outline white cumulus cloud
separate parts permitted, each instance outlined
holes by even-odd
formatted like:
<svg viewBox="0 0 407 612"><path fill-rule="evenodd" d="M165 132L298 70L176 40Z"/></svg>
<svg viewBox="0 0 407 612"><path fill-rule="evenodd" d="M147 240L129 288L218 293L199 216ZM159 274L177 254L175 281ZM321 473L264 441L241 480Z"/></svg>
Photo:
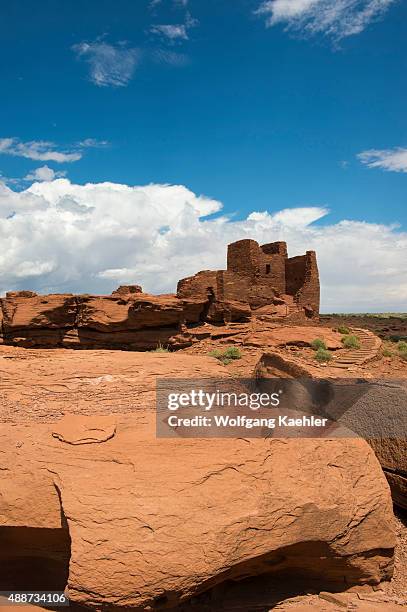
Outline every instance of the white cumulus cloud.
<svg viewBox="0 0 407 612"><path fill-rule="evenodd" d="M358 157L361 162L371 168L379 168L390 171L401 172L407 172L407 148L397 147L399 148L379 150L377 149L372 149L361 152Z"/></svg>
<svg viewBox="0 0 407 612"><path fill-rule="evenodd" d="M51 168L46 165L35 169L26 175L23 180L28 181L34 181L32 182L39 181L39 182L46 181L51 181L57 178L61 178L66 175L66 171L55 171Z"/></svg>
<svg viewBox="0 0 407 612"><path fill-rule="evenodd" d="M323 34L331 36L336 40L360 33L373 21L383 15L396 0L264 0L257 9L256 13L265 17L267 26L270 27L280 23L285 24L287 28L306 35Z"/></svg>
<svg viewBox="0 0 407 612"><path fill-rule="evenodd" d="M407 234L395 226L345 220L329 225L327 208L314 205L275 211L253 211L244 220L234 221L221 214L222 204L214 199L197 195L182 185L159 185L133 186L111 183L77 185L64 178L52 181L37 182L24 191L16 192L0 182L0 292L16 289L29 289L41 292L71 292L110 293L118 284L129 283L141 284L148 292L173 292L179 279L203 269L221 269L225 267L227 244L238 239L252 238L262 243L286 239L291 257L312 249L317 251L322 283L322 306L325 311L403 311L407 302Z"/></svg>
<svg viewBox="0 0 407 612"><path fill-rule="evenodd" d="M72 47L78 58L82 58L89 64L90 70L90 80L96 85L102 87L122 87L127 86L130 81L139 62L141 53L139 49L126 47L124 44L109 44L103 41L96 41L94 42L83 42L76 44Z"/></svg>

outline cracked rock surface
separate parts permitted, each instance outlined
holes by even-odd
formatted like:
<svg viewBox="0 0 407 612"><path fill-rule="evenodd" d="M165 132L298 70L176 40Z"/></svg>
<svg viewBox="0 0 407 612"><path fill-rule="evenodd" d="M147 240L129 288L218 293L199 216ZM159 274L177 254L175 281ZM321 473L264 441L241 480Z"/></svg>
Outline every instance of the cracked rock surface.
<svg viewBox="0 0 407 612"><path fill-rule="evenodd" d="M187 354L143 354L102 351L48 353L9 348L3 354L14 358L1 361L2 377L0 387L4 419L0 431L0 580L18 581L27 562L32 570L32 582L48 579L51 586L66 586L72 602L93 608L150 610L171 609L227 583L267 576L289 583L301 576L327 590L343 590L354 584L376 584L391 577L395 542L390 490L376 457L366 441L354 439L157 439L155 432L155 381L160 376L186 377L227 376L226 369L212 358ZM110 409L120 397L120 408L113 414Z"/></svg>

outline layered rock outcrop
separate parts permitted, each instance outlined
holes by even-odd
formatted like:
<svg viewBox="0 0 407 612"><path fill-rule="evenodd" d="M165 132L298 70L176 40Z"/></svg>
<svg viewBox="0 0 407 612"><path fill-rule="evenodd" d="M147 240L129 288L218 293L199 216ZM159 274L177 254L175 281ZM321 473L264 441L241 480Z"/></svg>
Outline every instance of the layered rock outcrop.
<svg viewBox="0 0 407 612"><path fill-rule="evenodd" d="M309 252L303 257L288 258L285 243L276 243L260 246L254 240L242 240L228 246L228 270L204 271L179 282L176 295L145 295L139 285L123 285L109 296L99 296L64 294L38 295L32 291L9 292L0 301L0 342L22 346L104 348L117 348L133 350L151 350L163 345L174 349L188 346L192 341L187 328L202 322L220 323L234 321L248 321L253 317L266 317L281 321L299 321L317 316L319 309L319 282L315 253Z"/></svg>

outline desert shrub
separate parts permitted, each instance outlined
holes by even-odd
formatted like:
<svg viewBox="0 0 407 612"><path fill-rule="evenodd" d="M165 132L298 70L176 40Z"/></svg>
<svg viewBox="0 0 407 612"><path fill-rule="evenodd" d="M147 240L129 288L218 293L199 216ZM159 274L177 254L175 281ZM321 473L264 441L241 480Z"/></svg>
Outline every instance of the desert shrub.
<svg viewBox="0 0 407 612"><path fill-rule="evenodd" d="M396 343L397 343L400 341L405 341L407 340L407 336L401 335L390 335L389 338L390 341Z"/></svg>
<svg viewBox="0 0 407 612"><path fill-rule="evenodd" d="M225 357L233 360L234 359L239 359L241 358L241 354L239 349L237 347L231 346L226 349L224 353Z"/></svg>
<svg viewBox="0 0 407 612"><path fill-rule="evenodd" d="M316 350L320 349L321 348L325 350L327 350L327 348L326 344L324 340L320 338L315 338L311 343L312 348Z"/></svg>
<svg viewBox="0 0 407 612"><path fill-rule="evenodd" d="M315 354L315 358L317 361L321 363L330 361L332 358L332 356L330 352L322 347L319 347Z"/></svg>
<svg viewBox="0 0 407 612"><path fill-rule="evenodd" d="M345 335L350 334L350 330L347 326L343 325L342 325L338 327L337 330L339 333Z"/></svg>
<svg viewBox="0 0 407 612"><path fill-rule="evenodd" d="M356 349L360 348L360 342L358 338L354 335L347 335L342 338L342 342L345 348L352 349Z"/></svg>
<svg viewBox="0 0 407 612"><path fill-rule="evenodd" d="M223 351L216 349L210 352L209 355L221 361L224 365L228 365L230 363L234 360L241 358L240 350L236 347L229 347Z"/></svg>
<svg viewBox="0 0 407 612"><path fill-rule="evenodd" d="M382 356L385 357L391 357L393 356L393 352L388 348L386 347L382 349Z"/></svg>
<svg viewBox="0 0 407 612"><path fill-rule="evenodd" d="M407 342L403 341L399 341L397 345L398 353L399 355L402 359L407 361Z"/></svg>
<svg viewBox="0 0 407 612"><path fill-rule="evenodd" d="M156 348L150 352L166 353L170 352L169 351L168 347L164 347L160 342Z"/></svg>

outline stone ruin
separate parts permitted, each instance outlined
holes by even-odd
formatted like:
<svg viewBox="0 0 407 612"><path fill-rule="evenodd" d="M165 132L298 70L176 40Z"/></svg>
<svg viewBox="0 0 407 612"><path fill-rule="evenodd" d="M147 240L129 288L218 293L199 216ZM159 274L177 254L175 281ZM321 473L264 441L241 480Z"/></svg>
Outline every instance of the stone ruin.
<svg viewBox="0 0 407 612"><path fill-rule="evenodd" d="M122 285L109 296L61 294L39 295L31 291L8 292L4 298L0 298L0 343L36 347L99 348L114 348L132 350L152 350L161 344L177 350L193 343L190 330L206 323L220 325L236 322L247 322L254 318L262 318L278 323L300 323L319 316L319 277L315 251L307 251L305 255L288 258L286 242L275 242L260 246L255 240L245 239L228 245L227 270L203 271L179 281L176 294L152 295L143 293L139 285Z"/></svg>
<svg viewBox="0 0 407 612"><path fill-rule="evenodd" d="M254 314L265 314L278 317L287 317L294 314L296 319L317 317L319 313L320 291L318 270L315 251L309 251L303 256L288 258L286 242L269 243L261 246L254 240L246 239L228 245L227 270L211 271L202 271L191 277L179 281L177 291L178 298L197 298L207 299L205 318L213 322L240 320L244 318L249 318Z"/></svg>

